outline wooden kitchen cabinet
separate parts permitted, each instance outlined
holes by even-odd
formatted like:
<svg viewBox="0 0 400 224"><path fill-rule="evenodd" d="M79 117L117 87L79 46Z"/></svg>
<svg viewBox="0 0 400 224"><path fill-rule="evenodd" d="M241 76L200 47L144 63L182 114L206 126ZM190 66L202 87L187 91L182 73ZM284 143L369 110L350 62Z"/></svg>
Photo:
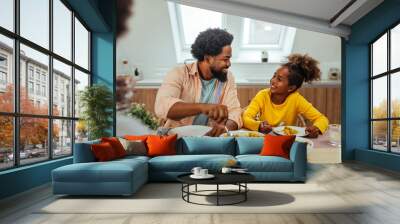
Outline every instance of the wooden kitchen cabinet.
<svg viewBox="0 0 400 224"><path fill-rule="evenodd" d="M340 85L334 85L332 86L303 86L299 92L321 112L327 116L331 124L341 124L341 90ZM154 108L155 98L157 93L158 87L150 87L140 88L142 87L136 87L133 101L145 104L145 108L154 114ZM250 102L253 97L261 90L265 88L265 86L253 86L238 86L238 97L242 108L245 108Z"/></svg>

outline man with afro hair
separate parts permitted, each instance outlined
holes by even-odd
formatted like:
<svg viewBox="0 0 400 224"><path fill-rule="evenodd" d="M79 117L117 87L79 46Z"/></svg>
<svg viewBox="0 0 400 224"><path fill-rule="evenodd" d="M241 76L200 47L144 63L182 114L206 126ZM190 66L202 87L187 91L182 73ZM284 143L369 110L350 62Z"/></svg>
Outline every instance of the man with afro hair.
<svg viewBox="0 0 400 224"><path fill-rule="evenodd" d="M228 130L236 130L242 126L241 114L242 112L238 98L236 86L233 75L228 69L231 64L230 60L232 55L232 51L231 44L233 40L233 36L225 30L217 28L213 29L208 29L200 33L191 47L191 52L196 61L190 64L185 64L172 69L166 76L161 86L158 91L155 104L155 113L161 118L167 119L164 127L175 127L187 125L205 125L213 127L206 135L211 136L218 136Z"/></svg>

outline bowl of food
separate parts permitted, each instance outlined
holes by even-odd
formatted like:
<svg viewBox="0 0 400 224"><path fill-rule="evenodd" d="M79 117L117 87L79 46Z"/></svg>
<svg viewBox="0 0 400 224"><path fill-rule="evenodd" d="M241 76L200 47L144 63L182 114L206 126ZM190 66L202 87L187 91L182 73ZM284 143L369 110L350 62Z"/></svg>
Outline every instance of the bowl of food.
<svg viewBox="0 0 400 224"><path fill-rule="evenodd" d="M219 136L224 137L264 137L264 134L256 131L255 131L237 130L235 131L229 131L229 133L225 133Z"/></svg>
<svg viewBox="0 0 400 224"><path fill-rule="evenodd" d="M272 129L274 133L278 134L279 135L296 135L294 136L302 137L307 136L307 135L306 131L304 127L292 126L277 126L279 127L275 127Z"/></svg>

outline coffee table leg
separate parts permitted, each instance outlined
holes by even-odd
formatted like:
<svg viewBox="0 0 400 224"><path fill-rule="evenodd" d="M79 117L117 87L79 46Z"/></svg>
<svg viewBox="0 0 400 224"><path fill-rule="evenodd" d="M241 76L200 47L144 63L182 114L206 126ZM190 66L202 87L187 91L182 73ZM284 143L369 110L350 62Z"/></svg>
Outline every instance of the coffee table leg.
<svg viewBox="0 0 400 224"><path fill-rule="evenodd" d="M217 184L217 206L219 206L219 184Z"/></svg>
<svg viewBox="0 0 400 224"><path fill-rule="evenodd" d="M247 201L247 191L248 193L247 186L247 181L245 184L245 201Z"/></svg>
<svg viewBox="0 0 400 224"><path fill-rule="evenodd" d="M197 189L197 184L195 184L195 192L199 191Z"/></svg>
<svg viewBox="0 0 400 224"><path fill-rule="evenodd" d="M190 192L190 184L188 184L187 192L188 190L187 197L187 201L190 202L189 198Z"/></svg>

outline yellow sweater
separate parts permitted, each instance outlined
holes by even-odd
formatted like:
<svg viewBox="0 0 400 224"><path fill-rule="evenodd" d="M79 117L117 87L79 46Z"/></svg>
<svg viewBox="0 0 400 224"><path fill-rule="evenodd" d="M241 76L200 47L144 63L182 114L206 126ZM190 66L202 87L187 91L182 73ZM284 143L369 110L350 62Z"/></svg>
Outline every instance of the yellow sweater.
<svg viewBox="0 0 400 224"><path fill-rule="evenodd" d="M286 125L296 125L297 115L301 114L304 118L309 120L323 133L327 130L329 122L328 119L315 108L299 93L297 91L291 94L286 98L285 102L279 105L274 104L271 100L270 89L265 89L258 92L249 105L243 114L244 128L257 131L261 122L266 121L273 126L278 126L282 121ZM257 115L259 115L259 119L255 120Z"/></svg>

